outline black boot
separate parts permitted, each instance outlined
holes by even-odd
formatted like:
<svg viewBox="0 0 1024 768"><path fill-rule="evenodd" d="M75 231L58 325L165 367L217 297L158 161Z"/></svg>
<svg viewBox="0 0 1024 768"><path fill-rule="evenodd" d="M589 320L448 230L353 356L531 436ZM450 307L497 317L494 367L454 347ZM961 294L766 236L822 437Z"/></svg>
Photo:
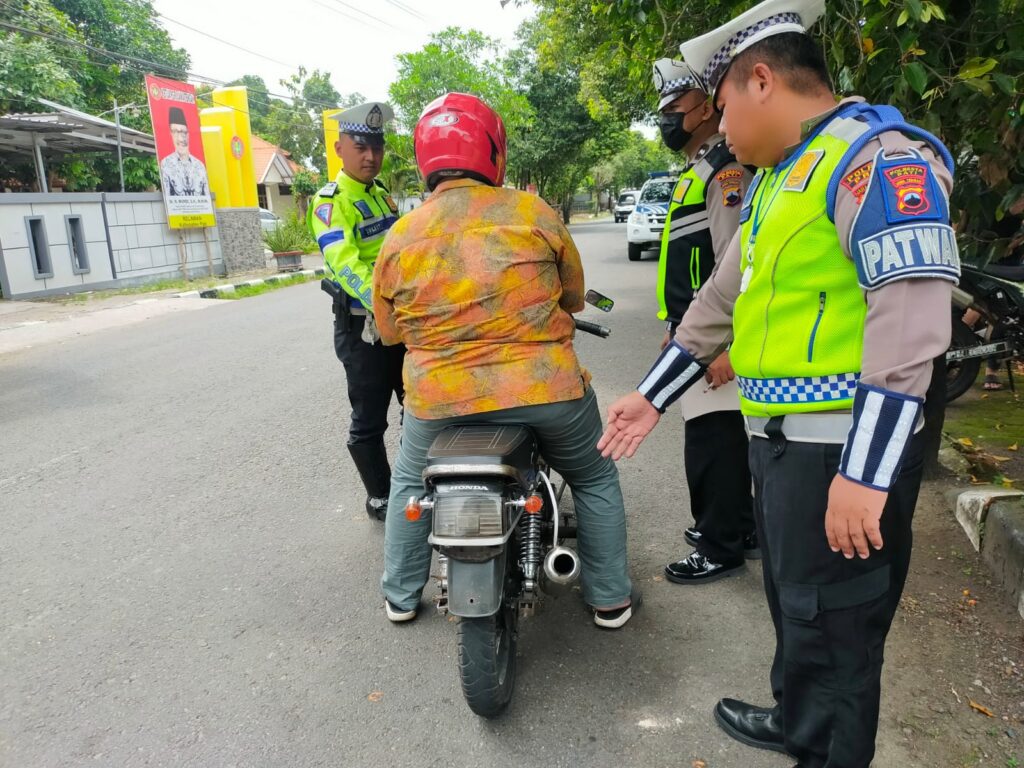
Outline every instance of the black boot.
<svg viewBox="0 0 1024 768"><path fill-rule="evenodd" d="M773 708L762 708L732 699L722 699L715 708L714 713L715 720L728 735L746 745L757 748L786 753L781 718L781 709L777 706Z"/></svg>
<svg viewBox="0 0 1024 768"><path fill-rule="evenodd" d="M348 448L367 493L366 510L369 517L381 521L385 520L390 492L391 474L386 449L382 439L378 442L349 444Z"/></svg>

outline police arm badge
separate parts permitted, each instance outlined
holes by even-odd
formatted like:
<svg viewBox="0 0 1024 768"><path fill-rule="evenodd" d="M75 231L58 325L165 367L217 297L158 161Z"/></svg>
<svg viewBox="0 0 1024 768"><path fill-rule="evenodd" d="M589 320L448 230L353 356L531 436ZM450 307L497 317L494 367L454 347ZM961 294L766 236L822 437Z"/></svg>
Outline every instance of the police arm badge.
<svg viewBox="0 0 1024 768"><path fill-rule="evenodd" d="M849 236L849 251L856 265L860 284L866 290L873 290L892 281L913 278L939 278L956 283L960 275L960 259L955 234L949 223L949 208L946 196L928 162L918 151L912 149L888 158L882 148L875 156Z"/></svg>
<svg viewBox="0 0 1024 768"><path fill-rule="evenodd" d="M720 187L722 196L722 205L726 207L734 207L740 204L743 198L741 191L741 186L743 174L743 170L736 168L728 168L719 172L715 177Z"/></svg>

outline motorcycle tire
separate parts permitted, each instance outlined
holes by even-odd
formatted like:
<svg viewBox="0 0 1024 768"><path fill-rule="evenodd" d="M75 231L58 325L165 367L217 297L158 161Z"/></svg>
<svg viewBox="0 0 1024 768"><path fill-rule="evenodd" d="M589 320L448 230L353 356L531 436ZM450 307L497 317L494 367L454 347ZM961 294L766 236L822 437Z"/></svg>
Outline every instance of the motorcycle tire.
<svg viewBox="0 0 1024 768"><path fill-rule="evenodd" d="M458 656L461 684L465 698L471 710L480 717L493 718L501 714L510 703L514 687L516 668L518 610L506 603L495 615L482 618L461 618L458 628Z"/></svg>
<svg viewBox="0 0 1024 768"><path fill-rule="evenodd" d="M947 364L946 389L946 403L951 402L963 395L972 387L978 376L982 362L982 358L970 358ZM959 319L954 318L952 325L952 336L950 349L962 349L978 345L981 341L972 329Z"/></svg>

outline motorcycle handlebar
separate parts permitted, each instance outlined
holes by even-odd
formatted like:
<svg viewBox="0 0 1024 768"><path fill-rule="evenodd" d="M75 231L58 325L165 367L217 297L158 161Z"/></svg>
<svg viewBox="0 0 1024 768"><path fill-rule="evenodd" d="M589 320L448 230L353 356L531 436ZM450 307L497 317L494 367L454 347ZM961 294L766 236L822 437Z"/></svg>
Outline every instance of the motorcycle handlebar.
<svg viewBox="0 0 1024 768"><path fill-rule="evenodd" d="M579 330L597 336L604 338L608 338L610 336L611 330L608 328L595 323L574 318L575 327Z"/></svg>

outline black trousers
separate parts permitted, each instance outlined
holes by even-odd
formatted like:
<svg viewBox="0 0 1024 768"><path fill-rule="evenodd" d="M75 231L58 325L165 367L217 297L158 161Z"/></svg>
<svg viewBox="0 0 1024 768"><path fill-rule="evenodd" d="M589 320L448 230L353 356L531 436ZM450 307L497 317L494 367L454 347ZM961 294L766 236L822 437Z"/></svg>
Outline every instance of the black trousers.
<svg viewBox="0 0 1024 768"><path fill-rule="evenodd" d="M404 345L386 346L379 342L371 345L362 340L361 336L365 322L365 316L351 316L348 332L342 332L336 319L334 327L334 344L337 357L343 363L346 374L349 401L352 409L348 445L382 443L383 436L388 426L387 418L392 396L396 396L401 404L404 398L402 371L405 352Z"/></svg>
<svg viewBox="0 0 1024 768"><path fill-rule="evenodd" d="M716 562L726 562L744 559L743 538L755 530L751 486L751 476L748 463L748 440L742 415L738 410L709 413L685 422L684 463L696 530L701 534L697 549L702 555Z"/></svg>
<svg viewBox="0 0 1024 768"><path fill-rule="evenodd" d="M915 436L900 474L889 495L881 521L884 546L865 560L856 557L851 560L829 550L824 527L829 485L837 472L843 446L751 439L750 462L755 488L755 516L763 554L764 585L776 635L776 651L771 671L772 691L781 710L786 747L803 768L868 768L874 754L879 711L880 683L885 641L906 581L912 546L912 519L921 481L922 439Z"/></svg>

